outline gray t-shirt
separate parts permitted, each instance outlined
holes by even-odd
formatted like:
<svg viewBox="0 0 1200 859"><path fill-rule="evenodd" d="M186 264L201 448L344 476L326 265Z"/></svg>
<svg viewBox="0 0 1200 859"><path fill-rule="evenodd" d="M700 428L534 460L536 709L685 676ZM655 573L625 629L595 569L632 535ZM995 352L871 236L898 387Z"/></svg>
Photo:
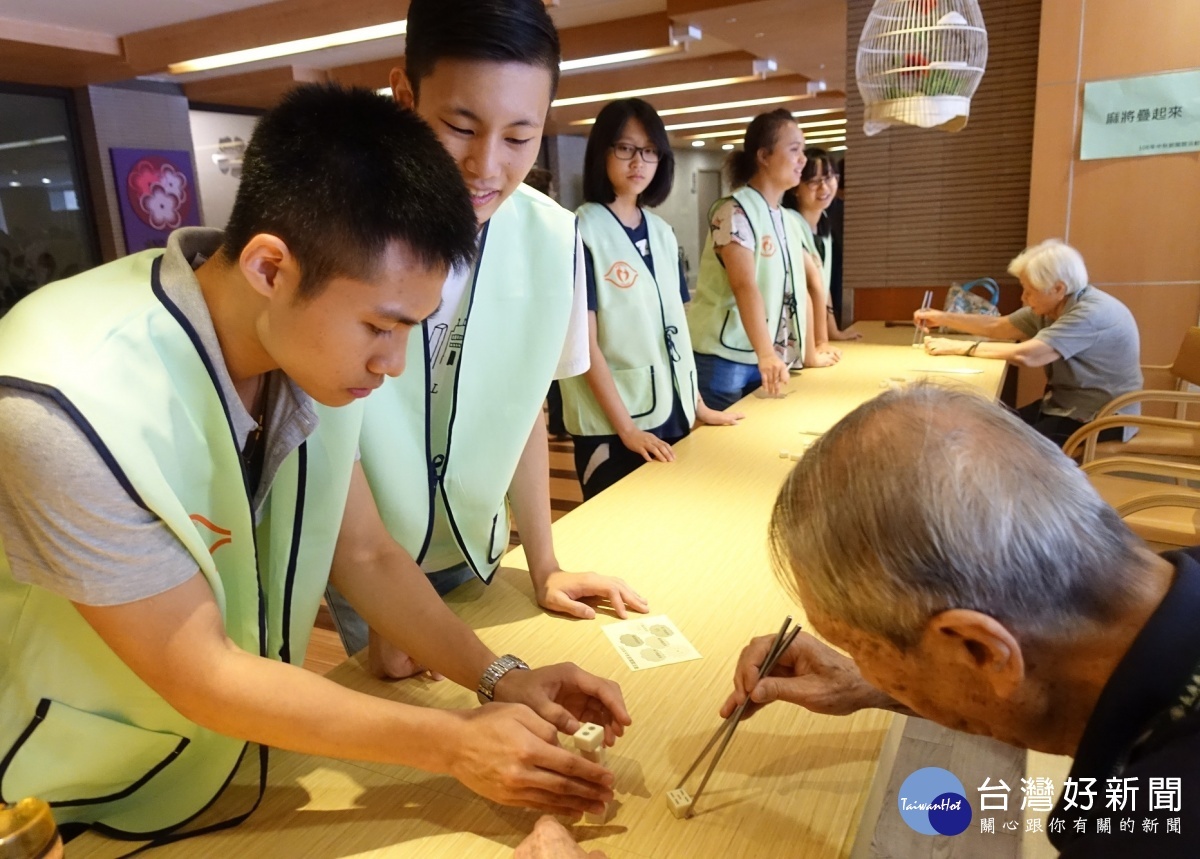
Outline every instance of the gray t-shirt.
<svg viewBox="0 0 1200 859"><path fill-rule="evenodd" d="M1048 384L1042 410L1047 414L1064 416L1083 422L1091 421L1100 409L1117 396L1141 389L1143 381L1140 365L1140 342L1136 322L1127 307L1117 299L1089 285L1068 299L1062 314L1056 321L1036 314L1026 306L1009 316L1008 321L1023 333L1052 347L1062 357L1047 366ZM1139 406L1135 405L1120 411L1130 414L1139 413Z"/></svg>
<svg viewBox="0 0 1200 859"><path fill-rule="evenodd" d="M150 597L181 584L199 571L197 563L163 521L133 502L74 421L51 398L0 385L0 529L0 540L17 581L42 587L86 605L115 605ZM193 271L220 246L220 231L187 227L171 234L160 270L161 289L193 327L212 363L240 447L258 424L243 406L228 373L208 309ZM254 505L258 512L281 462L317 428L318 419L310 398L278 370L268 376L264 423L265 453L263 471Z"/></svg>

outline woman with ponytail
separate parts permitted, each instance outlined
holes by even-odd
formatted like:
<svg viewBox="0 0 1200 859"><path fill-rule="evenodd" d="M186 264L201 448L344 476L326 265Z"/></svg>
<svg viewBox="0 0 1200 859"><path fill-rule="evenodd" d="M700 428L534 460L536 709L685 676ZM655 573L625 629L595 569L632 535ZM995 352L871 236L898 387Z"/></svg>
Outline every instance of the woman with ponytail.
<svg viewBox="0 0 1200 859"><path fill-rule="evenodd" d="M761 386L768 396L780 396L787 382L789 367L826 367L836 363L840 354L822 343L814 334L812 304L806 273L803 229L797 218L785 217L781 204L784 193L799 184L805 162L803 134L789 111L781 109L756 116L747 129L743 150L731 153L728 169L734 193L715 202L710 212L710 232L702 255L696 296L689 319L701 395L712 408L725 408Z"/></svg>

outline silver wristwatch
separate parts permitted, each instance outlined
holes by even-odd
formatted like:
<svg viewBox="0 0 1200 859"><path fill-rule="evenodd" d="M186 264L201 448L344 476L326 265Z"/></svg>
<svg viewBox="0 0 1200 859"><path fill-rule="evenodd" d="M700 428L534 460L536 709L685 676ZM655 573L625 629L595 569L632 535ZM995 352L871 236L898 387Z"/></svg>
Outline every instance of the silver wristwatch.
<svg viewBox="0 0 1200 859"><path fill-rule="evenodd" d="M498 658L486 668L479 682L477 690L477 696L481 704L485 704L494 700L494 692L497 682L507 673L512 670L529 670L529 666L515 655L507 654Z"/></svg>

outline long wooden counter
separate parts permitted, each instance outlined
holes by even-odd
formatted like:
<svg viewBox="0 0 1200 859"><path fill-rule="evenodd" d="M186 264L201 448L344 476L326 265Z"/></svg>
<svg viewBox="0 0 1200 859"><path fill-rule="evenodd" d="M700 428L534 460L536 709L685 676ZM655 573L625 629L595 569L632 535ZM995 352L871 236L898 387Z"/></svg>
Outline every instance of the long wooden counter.
<svg viewBox="0 0 1200 859"><path fill-rule="evenodd" d="M534 605L521 551L511 552L490 588L473 581L449 595L449 603L497 653L513 652L535 664L570 660L621 683L635 724L609 753L619 804L608 824L576 829L584 845L621 857L844 857L870 846L879 804L888 779L879 762L894 717L874 710L842 718L818 716L788 705L773 705L740 727L691 820L673 819L663 799L720 722L716 711L729 689L738 653L752 636L775 631L786 613L805 618L770 572L765 535L777 489L792 465L779 451L802 452L807 441L895 380L931 375L996 396L1004 378L1003 362L972 358L934 358L908 346L913 330L867 325L870 342L846 344L843 362L831 369L805 371L793 378L785 399L747 398L739 407L747 419L734 428L703 428L678 445L676 463L648 465L554 525L558 559L569 570L589 569L625 578L650 600L651 614L667 614L704 658L633 673L601 632L611 618L578 622L546 615ZM261 807L239 828L154 850L162 857L507 857L530 829L536 815L491 805L449 778L398 767L344 762L273 751L269 786ZM363 692L424 706L474 707L474 693L445 682L406 681L390 685L372 679L351 659L328 676ZM120 856L131 847L88 834L69 845L72 858ZM239 777L222 808L247 808L257 793L252 771ZM962 376L928 372L952 368L980 371Z"/></svg>

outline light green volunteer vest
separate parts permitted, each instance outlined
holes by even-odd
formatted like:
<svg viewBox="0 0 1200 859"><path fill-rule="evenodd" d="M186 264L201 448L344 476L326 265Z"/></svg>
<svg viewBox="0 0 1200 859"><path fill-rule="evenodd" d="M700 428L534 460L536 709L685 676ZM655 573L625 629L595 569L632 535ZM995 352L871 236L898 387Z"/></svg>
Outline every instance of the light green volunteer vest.
<svg viewBox="0 0 1200 859"><path fill-rule="evenodd" d="M695 367L679 281L678 244L670 227L658 216L643 210L657 276L653 275L617 217L604 204L586 203L577 210L582 238L592 253L596 288L598 345L607 362L621 399L638 429L651 430L665 424L673 409L674 394L678 392L689 426L694 422L696 395ZM615 434L615 430L594 396L584 376L561 381L565 426L574 435L594 436Z"/></svg>
<svg viewBox="0 0 1200 859"><path fill-rule="evenodd" d="M767 315L766 320L770 336L775 338L784 308L785 280L792 279L795 299L786 310L793 315L793 330L797 337L799 353L803 356L806 312L806 304L803 298L806 286L802 252L803 239L798 225L785 215L783 219L785 235L779 235L772 219L767 202L758 191L747 185L736 190L732 196L744 209L754 235L756 278ZM702 253L697 288L689 314L693 348L696 353L714 355L743 364L757 364L757 357L743 325L727 274L715 252L711 230ZM709 216L724 202L727 198L716 201Z"/></svg>
<svg viewBox="0 0 1200 859"><path fill-rule="evenodd" d="M832 235L825 238L826 252L823 260L818 251L814 232L802 214L792 209L784 209L785 216L796 220L800 228L805 248L813 257L821 269L823 282L827 299L831 283L833 262L832 241Z"/></svg>
<svg viewBox="0 0 1200 859"><path fill-rule="evenodd" d="M430 416L430 335L427 326L410 338L405 374L389 380L366 401L360 446L363 466L381 515L392 536L420 563L428 550L434 524L435 494L441 492L453 537L466 562L482 580L489 581L510 539L506 494L561 357L569 324L574 286L576 233L575 216L547 197L522 184L483 227L480 250L468 291L469 313L460 349L450 420L447 425L435 425Z"/></svg>
<svg viewBox="0 0 1200 859"><path fill-rule="evenodd" d="M39 290L0 320L0 384L48 395L70 414L134 501L163 520L193 556L221 609L227 635L247 652L300 665L326 581L349 484L361 410L353 406L323 419L319 430L282 464L256 528L228 411L198 337L158 284L161 251L146 251ZM221 792L247 745L197 726L175 711L120 660L63 596L16 582L0 546L0 795L8 803L32 794L51 802L57 822L95 822L105 832L156 837L195 816Z"/></svg>

